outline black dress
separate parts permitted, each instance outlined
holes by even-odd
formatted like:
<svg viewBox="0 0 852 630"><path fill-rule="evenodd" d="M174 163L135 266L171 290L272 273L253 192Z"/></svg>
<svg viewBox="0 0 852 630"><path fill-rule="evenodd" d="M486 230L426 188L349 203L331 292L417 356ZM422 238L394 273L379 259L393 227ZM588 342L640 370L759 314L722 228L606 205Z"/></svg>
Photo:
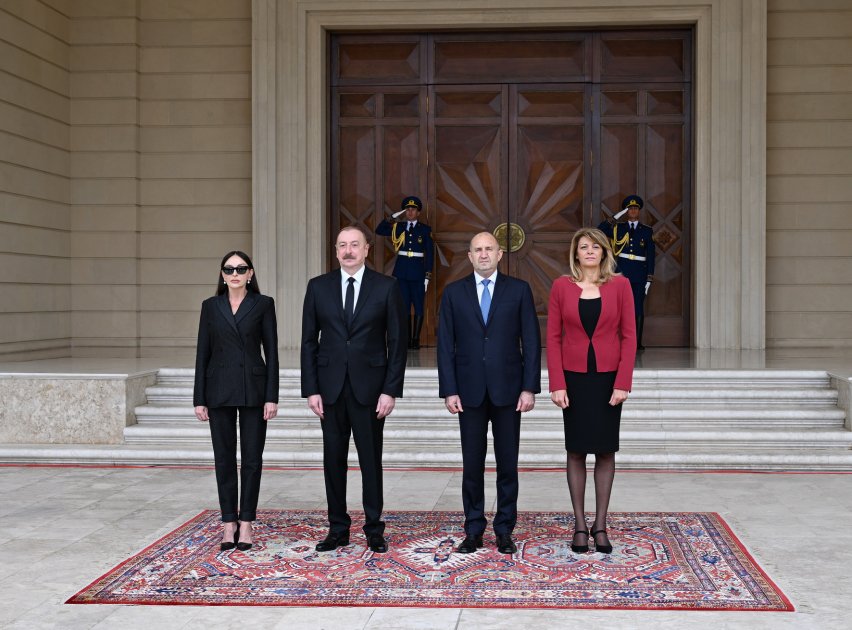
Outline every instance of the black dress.
<svg viewBox="0 0 852 630"><path fill-rule="evenodd" d="M610 406L609 401L612 395L617 372L598 372L594 350L591 340L601 312L601 298L579 300L579 317L589 338L587 365L588 373L565 371L565 375L569 405L563 412L566 451L576 453L611 453L619 450L619 431L622 405Z"/></svg>

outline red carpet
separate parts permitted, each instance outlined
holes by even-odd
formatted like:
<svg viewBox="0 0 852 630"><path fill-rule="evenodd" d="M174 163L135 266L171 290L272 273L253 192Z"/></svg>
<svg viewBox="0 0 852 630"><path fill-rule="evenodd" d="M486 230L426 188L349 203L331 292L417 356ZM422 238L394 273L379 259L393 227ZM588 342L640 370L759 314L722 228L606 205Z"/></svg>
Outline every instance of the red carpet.
<svg viewBox="0 0 852 630"><path fill-rule="evenodd" d="M350 545L325 554L314 552L314 544L326 534L325 512L261 510L255 525L255 547L249 551L218 552L221 530L217 512L205 511L138 554L125 561L69 599L68 603L179 605L376 606L535 608L580 608L793 611L791 603L742 546L718 513L615 513L610 516L609 533L615 551L610 555L597 553L575 554L569 548L574 519L563 513L521 512L515 534L519 551L511 557L495 552L493 535L486 535L486 548L469 556L452 552L462 538L462 514L451 512L390 512L385 515L390 553L374 554L366 548L356 512Z"/></svg>

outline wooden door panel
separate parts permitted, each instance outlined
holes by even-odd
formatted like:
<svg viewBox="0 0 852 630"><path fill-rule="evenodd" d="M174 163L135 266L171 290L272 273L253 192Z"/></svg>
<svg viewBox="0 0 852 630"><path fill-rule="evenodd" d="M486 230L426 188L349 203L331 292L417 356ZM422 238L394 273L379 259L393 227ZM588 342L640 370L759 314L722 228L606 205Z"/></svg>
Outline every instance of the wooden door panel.
<svg viewBox="0 0 852 630"><path fill-rule="evenodd" d="M333 38L331 45L331 75L335 86L354 85L376 85L409 84L419 85L424 75L426 52L424 44L424 36L416 34L390 34L388 35L354 35Z"/></svg>
<svg viewBox="0 0 852 630"><path fill-rule="evenodd" d="M371 218L374 213L376 198L375 180L376 162L376 129L372 127L344 127L340 129L338 150L340 169L342 176L339 181L339 194L337 206L340 225L357 224Z"/></svg>
<svg viewBox="0 0 852 630"><path fill-rule="evenodd" d="M381 220L399 210L402 199L411 194L422 194L421 177L421 156L422 148L421 131L419 126L386 126L381 128L382 139L381 150L381 195L382 203L381 212L376 213L365 222L367 227L373 231ZM395 251L389 238L376 237L372 259L375 268L388 274L392 273L395 262Z"/></svg>
<svg viewBox="0 0 852 630"><path fill-rule="evenodd" d="M598 41L597 59L599 63L594 72L596 81L603 84L618 82L658 82L667 81L679 83L691 81L691 39L682 31L658 31L654 32L620 32L600 33Z"/></svg>
<svg viewBox="0 0 852 630"><path fill-rule="evenodd" d="M620 205L624 197L639 190L639 130L635 124L601 124L599 129L600 137L600 147L598 152L600 181L600 218L592 219L595 226L604 218L612 216L620 210Z"/></svg>
<svg viewBox="0 0 852 630"><path fill-rule="evenodd" d="M572 232L582 226L583 219L584 131L582 126L519 126L516 138L518 193L512 220L531 232Z"/></svg>
<svg viewBox="0 0 852 630"><path fill-rule="evenodd" d="M519 225L524 234L523 247L509 253L509 273L527 281L531 285L542 334L546 327L547 308L552 281L567 271L569 242L574 232L584 224L584 210L586 206L587 178L586 159L588 154L586 109L587 91L581 86L520 86L513 93L510 128L511 168L509 222Z"/></svg>
<svg viewBox="0 0 852 630"><path fill-rule="evenodd" d="M448 238L450 233L460 233L468 236L474 231L493 229L500 210L504 205L501 193L502 167L502 131L500 126L442 126L436 128L434 149L435 191L437 213L435 229Z"/></svg>
<svg viewBox="0 0 852 630"><path fill-rule="evenodd" d="M645 159L646 168L644 221L653 226L656 251L655 280L646 300L646 307L649 338L659 345L682 345L689 331L684 325L689 306L688 296L684 295L684 276L689 267L684 251L685 247L684 224L684 177L683 168L685 148L684 124L650 124L646 126Z"/></svg>
<svg viewBox="0 0 852 630"><path fill-rule="evenodd" d="M588 77L591 58L591 34L579 32L569 33L501 33L438 34L431 37L430 56L431 81L437 84L482 84L486 83L515 84L523 82L554 82L583 81Z"/></svg>
<svg viewBox="0 0 852 630"><path fill-rule="evenodd" d="M601 87L597 143L601 169L596 171L598 193L597 214L593 223L619 212L621 201L626 195L636 193L643 197L645 203L641 220L653 228L656 247L655 279L645 303L645 346L677 346L689 344L690 295L689 290L690 257L689 180L688 90L682 85L657 86L616 85Z"/></svg>

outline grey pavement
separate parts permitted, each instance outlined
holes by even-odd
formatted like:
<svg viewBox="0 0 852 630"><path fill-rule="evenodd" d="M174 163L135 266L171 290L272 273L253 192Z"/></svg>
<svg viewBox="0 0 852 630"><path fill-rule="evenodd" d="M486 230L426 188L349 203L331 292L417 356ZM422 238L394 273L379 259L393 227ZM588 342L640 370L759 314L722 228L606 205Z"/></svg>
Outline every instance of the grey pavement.
<svg viewBox="0 0 852 630"><path fill-rule="evenodd" d="M69 605L63 603L78 590L201 511L217 507L213 469L4 466L0 468L0 529L5 535L0 545L1 627L31 630L43 628L80 629L221 628L446 629L554 627L653 628L665 623L669 628L794 628L849 629L852 622L852 476L844 474L617 472L611 507L612 511L710 511L720 513L752 555L797 607L794 613L675 611L452 609L408 608L337 608ZM460 471L389 470L385 477L386 510L461 510ZM264 473L260 508L325 509L321 470L272 469ZM563 471L526 471L521 474L520 510L569 510L568 492ZM354 510L359 505L360 481L357 471L350 472L349 501ZM488 472L486 503L494 509L494 472ZM593 510L593 492L589 478L588 510Z"/></svg>

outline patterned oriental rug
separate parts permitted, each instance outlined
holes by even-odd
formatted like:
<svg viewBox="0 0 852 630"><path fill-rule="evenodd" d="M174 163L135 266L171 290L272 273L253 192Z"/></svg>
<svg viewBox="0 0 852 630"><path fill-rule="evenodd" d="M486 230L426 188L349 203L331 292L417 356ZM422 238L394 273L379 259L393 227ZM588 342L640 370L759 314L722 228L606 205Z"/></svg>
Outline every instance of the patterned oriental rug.
<svg viewBox="0 0 852 630"><path fill-rule="evenodd" d="M493 534L486 535L485 548L471 555L452 553L461 540L463 516L456 512L390 512L385 515L390 552L382 555L370 552L359 529L364 517L354 511L351 544L332 552L316 553L313 545L326 534L326 513L318 511L260 510L254 530L255 546L250 550L220 552L221 526L216 511L205 511L107 573L67 601L76 604L335 606L369 606L636 609L767 611L793 611L792 604L743 547L722 518L716 513L612 513L608 532L615 550L610 556L593 551L579 555L569 549L574 517L561 513L521 512L514 535L519 551L510 557L494 550Z"/></svg>

